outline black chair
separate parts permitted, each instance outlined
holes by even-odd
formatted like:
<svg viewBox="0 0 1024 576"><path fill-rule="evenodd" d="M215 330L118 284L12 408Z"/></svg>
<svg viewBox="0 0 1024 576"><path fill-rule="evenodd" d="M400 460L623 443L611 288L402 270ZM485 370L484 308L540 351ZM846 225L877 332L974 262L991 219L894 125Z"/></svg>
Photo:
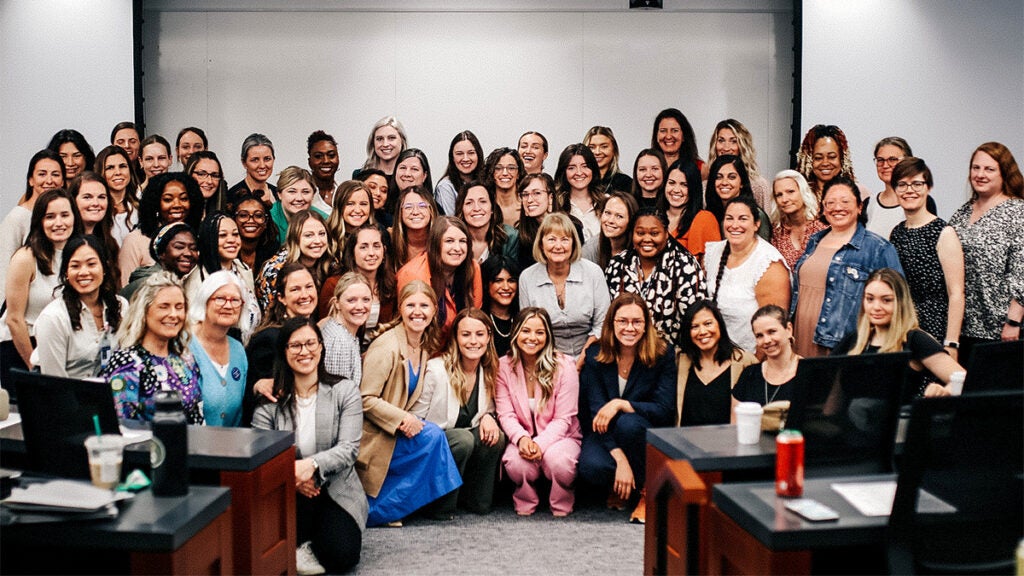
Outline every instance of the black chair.
<svg viewBox="0 0 1024 576"><path fill-rule="evenodd" d="M890 532L888 556L890 572L896 574L927 573L954 574L1008 574L1013 572L1016 547L1024 532L1024 392L1019 391L981 393L967 396L921 399L914 402L889 527Z"/></svg>
<svg viewBox="0 0 1024 576"><path fill-rule="evenodd" d="M906 394L910 356L909 352L868 354L801 359L786 427L802 431L805 442L805 474L812 477L886 473L893 471L894 441L902 395Z"/></svg>
<svg viewBox="0 0 1024 576"><path fill-rule="evenodd" d="M967 373L963 390L965 394L987 391L1008 390L1024 390L1024 339L1015 341L983 343L974 345L966 366Z"/></svg>

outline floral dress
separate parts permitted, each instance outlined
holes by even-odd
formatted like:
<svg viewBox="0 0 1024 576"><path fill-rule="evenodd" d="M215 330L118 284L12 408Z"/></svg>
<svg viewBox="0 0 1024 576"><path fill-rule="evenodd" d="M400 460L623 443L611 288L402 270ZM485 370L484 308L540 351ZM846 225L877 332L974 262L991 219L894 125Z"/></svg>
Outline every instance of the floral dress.
<svg viewBox="0 0 1024 576"><path fill-rule="evenodd" d="M203 424L202 399L199 384L199 372L191 352L187 350L180 355L172 353L165 357L153 355L139 343L129 348L115 351L107 364L99 374L109 382L115 401L117 413L120 418L151 421L155 412L155 395L158 390L176 390L181 396L186 419L189 424Z"/></svg>

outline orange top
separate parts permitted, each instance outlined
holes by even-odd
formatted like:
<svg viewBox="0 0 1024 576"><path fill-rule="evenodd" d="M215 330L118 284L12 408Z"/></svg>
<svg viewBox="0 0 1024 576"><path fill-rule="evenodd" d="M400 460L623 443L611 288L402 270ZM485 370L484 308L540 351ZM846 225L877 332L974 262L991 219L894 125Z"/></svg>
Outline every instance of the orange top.
<svg viewBox="0 0 1024 576"><path fill-rule="evenodd" d="M400 268L397 273L397 288L399 293L410 282L414 280L421 280L429 285L431 281L431 275L425 251L413 258ZM472 264L474 272L474 277L471 295L474 307L482 308L483 300L482 278L478 263L473 259ZM446 320L442 328L444 335L448 333L458 311L457 307L450 290L446 289L444 296L446 311ZM471 254L467 254L467 258L472 258Z"/></svg>
<svg viewBox="0 0 1024 576"><path fill-rule="evenodd" d="M674 235L676 239L702 263L706 243L721 240L721 234L718 221L712 213L706 210L700 210L695 216L688 231L681 236Z"/></svg>

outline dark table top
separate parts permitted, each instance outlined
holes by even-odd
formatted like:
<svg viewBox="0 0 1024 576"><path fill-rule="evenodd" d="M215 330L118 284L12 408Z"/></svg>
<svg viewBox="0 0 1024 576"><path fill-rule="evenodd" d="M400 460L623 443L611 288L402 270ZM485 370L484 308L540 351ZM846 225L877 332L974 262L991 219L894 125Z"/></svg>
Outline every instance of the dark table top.
<svg viewBox="0 0 1024 576"><path fill-rule="evenodd" d="M776 451L775 436L770 434L762 433L758 444L744 445L737 443L736 425L711 425L707 426L677 427L648 429L647 441L672 460L689 460L696 472L765 469L774 468Z"/></svg>
<svg viewBox="0 0 1024 576"><path fill-rule="evenodd" d="M155 497L150 490L136 494L134 498L121 504L118 518L109 520L67 521L52 523L12 524L9 510L2 511L4 545L36 547L49 546L56 542L62 546L135 551L139 552L156 551L163 552L176 550L229 508L231 501L230 488L191 485L188 495L179 497Z"/></svg>
<svg viewBox="0 0 1024 576"><path fill-rule="evenodd" d="M252 471L295 444L291 431L273 431L244 428L235 428L200 426L188 426L189 454L189 467L193 469L225 471ZM24 454L25 450L21 423L0 430L0 453ZM132 422L127 424L132 428L143 427L141 423Z"/></svg>
<svg viewBox="0 0 1024 576"><path fill-rule="evenodd" d="M895 481L896 475L849 476L809 479L805 480L803 497L813 499L835 510L841 517L836 521L810 522L783 507L787 499L776 496L773 482L718 484L713 487L713 503L724 513L771 550L797 550L830 548L880 543L884 541L888 523L888 516L865 516L845 500L841 495L831 488L832 484Z"/></svg>

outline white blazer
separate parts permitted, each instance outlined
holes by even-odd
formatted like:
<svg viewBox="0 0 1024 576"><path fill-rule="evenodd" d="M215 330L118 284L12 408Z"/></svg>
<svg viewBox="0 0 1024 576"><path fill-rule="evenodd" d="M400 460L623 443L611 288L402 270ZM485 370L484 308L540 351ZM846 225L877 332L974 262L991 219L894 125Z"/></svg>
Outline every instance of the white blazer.
<svg viewBox="0 0 1024 576"><path fill-rule="evenodd" d="M436 424L443 429L450 429L454 427L459 415L460 402L453 387L452 388L442 357L437 357L428 361L425 372L420 384L423 388L418 399L410 412L419 417ZM477 412L472 418L471 427L478 427L483 414L495 413L494 399L489 396L484 382L483 371L478 369L477 384L479 391Z"/></svg>

